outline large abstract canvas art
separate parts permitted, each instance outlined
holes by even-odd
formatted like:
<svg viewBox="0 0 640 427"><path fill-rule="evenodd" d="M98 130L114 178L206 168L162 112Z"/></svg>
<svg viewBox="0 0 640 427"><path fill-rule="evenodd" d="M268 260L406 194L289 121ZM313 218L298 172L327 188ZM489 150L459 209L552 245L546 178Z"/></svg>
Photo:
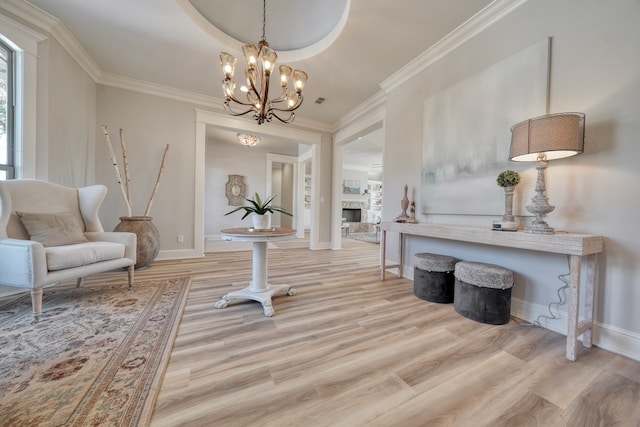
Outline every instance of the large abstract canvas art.
<svg viewBox="0 0 640 427"><path fill-rule="evenodd" d="M421 188L421 212L437 214L458 214L501 215L504 211L504 197L501 188L496 185L496 177L503 170L510 169L522 172L523 180L516 190L518 200L514 208L515 215L525 214L523 205L532 198L535 177L532 165L527 163L519 164L508 160L511 136L510 127L523 120L546 113L548 96L550 39L539 42L428 98L424 104L424 120Z"/></svg>

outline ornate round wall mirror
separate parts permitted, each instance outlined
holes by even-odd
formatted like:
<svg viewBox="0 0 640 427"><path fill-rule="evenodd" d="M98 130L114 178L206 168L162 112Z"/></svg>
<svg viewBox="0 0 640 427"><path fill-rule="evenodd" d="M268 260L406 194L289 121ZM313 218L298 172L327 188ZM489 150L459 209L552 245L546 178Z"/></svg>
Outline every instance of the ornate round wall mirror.
<svg viewBox="0 0 640 427"><path fill-rule="evenodd" d="M244 176L238 175L229 175L229 178L226 184L226 196L228 199L228 204L232 206L238 206L242 205L245 199L246 195L246 186L243 181Z"/></svg>

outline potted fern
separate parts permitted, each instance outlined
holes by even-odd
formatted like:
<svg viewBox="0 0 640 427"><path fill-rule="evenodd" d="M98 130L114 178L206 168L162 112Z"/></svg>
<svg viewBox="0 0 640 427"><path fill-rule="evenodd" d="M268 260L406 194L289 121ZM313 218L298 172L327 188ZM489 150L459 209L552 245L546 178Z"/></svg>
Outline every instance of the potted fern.
<svg viewBox="0 0 640 427"><path fill-rule="evenodd" d="M515 187L520 181L520 175L516 172L512 170L505 170L499 174L496 180L498 185L499 186L504 188L505 194L505 212L502 218L503 223L507 224L506 228L515 228L514 217L512 213L513 209L513 196ZM505 228L504 224L502 228Z"/></svg>
<svg viewBox="0 0 640 427"><path fill-rule="evenodd" d="M278 206L274 206L272 203L276 196L270 196L264 200L263 200L256 191L253 199L246 198L249 204L237 207L231 211L225 214L225 216L243 210L244 213L241 219L243 219L252 214L253 225L255 230L267 230L271 229L271 214L278 212L286 215L293 216L293 215Z"/></svg>

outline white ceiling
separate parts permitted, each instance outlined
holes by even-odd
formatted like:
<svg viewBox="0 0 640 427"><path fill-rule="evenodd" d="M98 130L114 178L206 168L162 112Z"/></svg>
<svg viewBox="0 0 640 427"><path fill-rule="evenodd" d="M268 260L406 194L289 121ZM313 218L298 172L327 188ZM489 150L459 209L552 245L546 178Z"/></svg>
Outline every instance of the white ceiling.
<svg viewBox="0 0 640 427"><path fill-rule="evenodd" d="M311 48L279 53L279 63L284 63L281 59L312 56L286 64L309 73L309 80L304 91L305 101L295 115L300 119L319 122L329 127L334 126L345 115L380 91L380 83L490 4L491 0L309 0L267 0L266 38L274 37L272 47L285 45L287 36L291 39L290 48L300 48L295 41L304 39L303 44L311 44ZM244 69L240 42L258 42L262 32L262 0L28 0L33 4L59 19L85 49L103 73L124 77L220 98L222 75L219 64L219 51L228 51L238 56L238 70ZM200 15L193 13L195 6L205 9L212 21L229 23L225 28L234 38L248 38L238 41L215 28ZM321 104L313 103L320 96L327 100Z"/></svg>
<svg viewBox="0 0 640 427"><path fill-rule="evenodd" d="M299 145L304 145L291 140L288 140L274 136L265 134L261 134L255 133L261 137L261 141L259 145L261 149L271 153L295 156L299 154ZM206 130L206 137L208 141L214 141L215 143L228 144L239 144L236 137L237 131L231 130L215 126L208 126ZM306 151L303 147L302 152ZM248 147L246 148L250 150L252 148Z"/></svg>

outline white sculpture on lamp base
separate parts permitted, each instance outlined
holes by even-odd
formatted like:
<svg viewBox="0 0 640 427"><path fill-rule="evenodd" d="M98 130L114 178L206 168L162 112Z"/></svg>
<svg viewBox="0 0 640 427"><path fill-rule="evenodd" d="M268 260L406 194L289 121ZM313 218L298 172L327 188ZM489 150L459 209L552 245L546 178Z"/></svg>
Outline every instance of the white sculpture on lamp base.
<svg viewBox="0 0 640 427"><path fill-rule="evenodd" d="M538 171L535 190L536 194L532 199L532 204L526 207L527 211L535 215L536 217L531 224L525 227L525 232L539 234L554 234L555 230L544 221L543 216L553 211L555 207L548 204L548 199L545 194L546 190L545 185L545 178L544 174L547 167L547 160L546 156L543 152L538 158L535 169Z"/></svg>

